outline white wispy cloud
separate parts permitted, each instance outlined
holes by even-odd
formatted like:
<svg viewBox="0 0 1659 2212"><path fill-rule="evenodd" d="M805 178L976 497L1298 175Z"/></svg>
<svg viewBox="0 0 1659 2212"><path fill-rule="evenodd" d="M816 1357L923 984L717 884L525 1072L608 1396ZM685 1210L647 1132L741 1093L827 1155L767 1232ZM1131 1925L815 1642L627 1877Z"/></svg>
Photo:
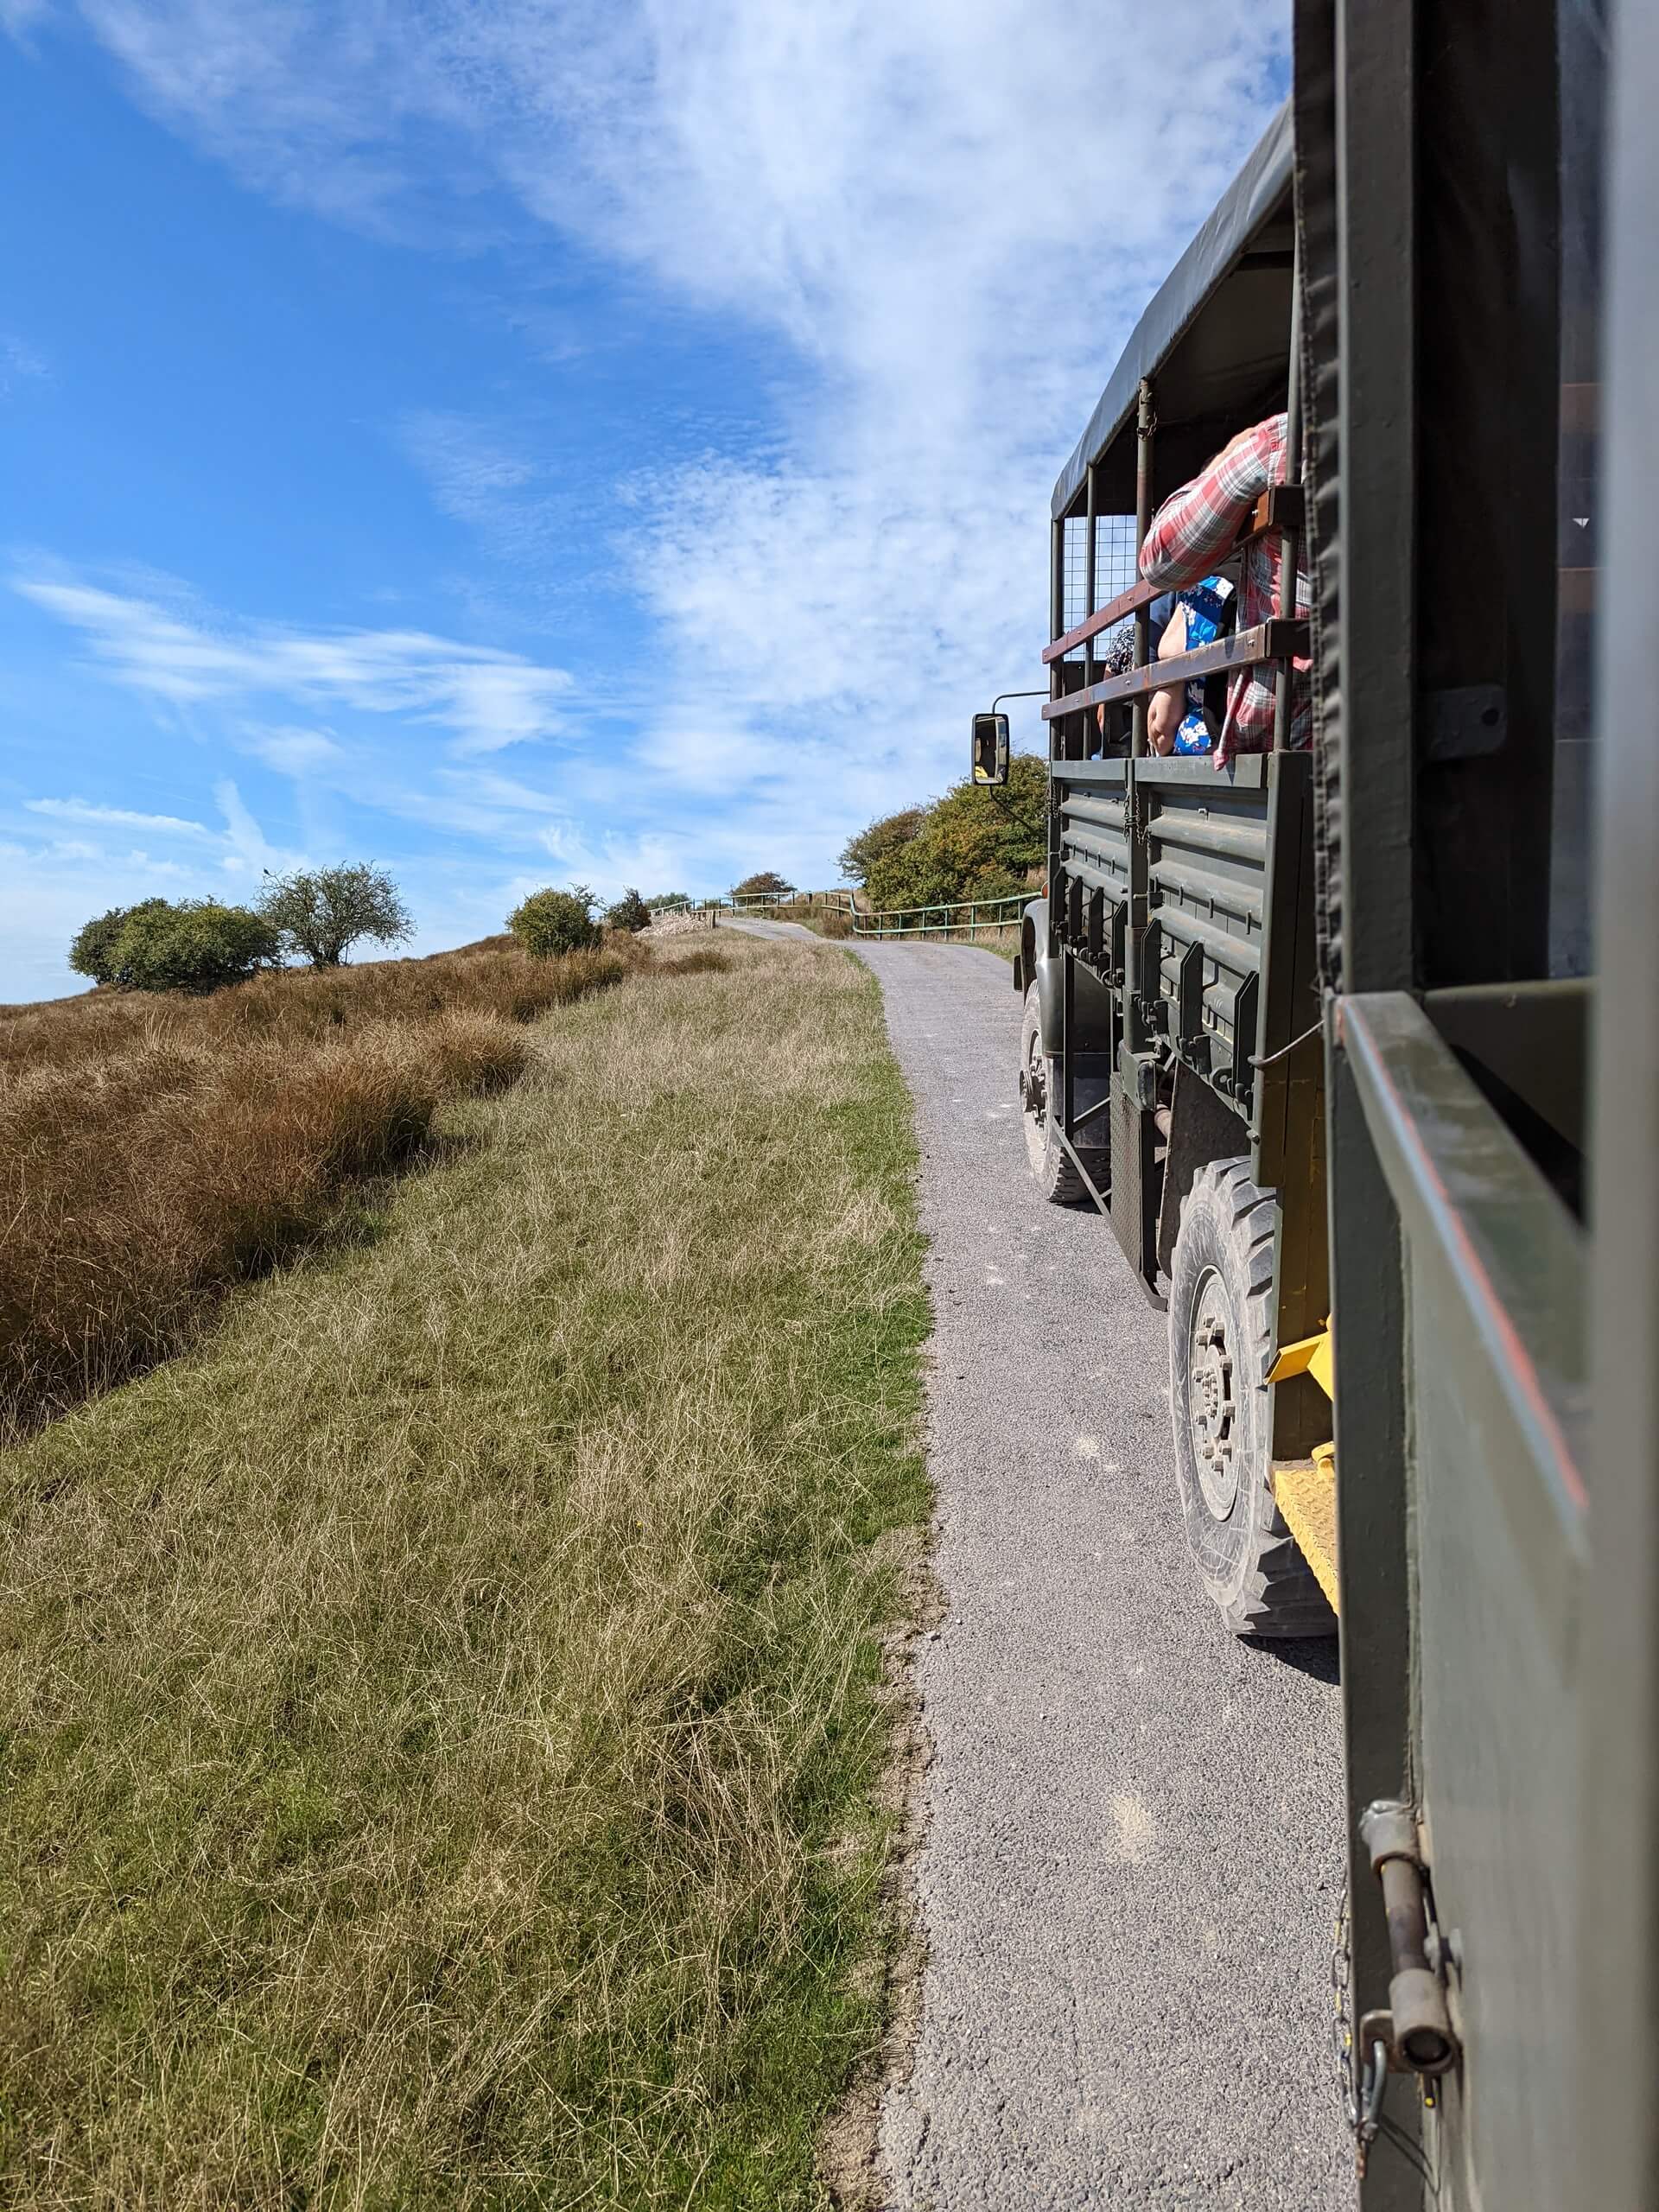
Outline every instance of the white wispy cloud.
<svg viewBox="0 0 1659 2212"><path fill-rule="evenodd" d="M238 748L280 772L298 777L334 766L346 759L345 751L330 731L294 725L264 725L245 722L238 725L232 734Z"/></svg>
<svg viewBox="0 0 1659 2212"><path fill-rule="evenodd" d="M554 734L561 726L557 705L574 686L569 671L536 664L515 653L461 643L416 630L304 630L266 621L190 615L172 605L79 581L23 574L12 578L15 591L82 633L97 664L118 682L177 707L270 697L297 702L339 703L367 715L409 716L448 728L456 751L479 754Z"/></svg>
<svg viewBox="0 0 1659 2212"><path fill-rule="evenodd" d="M768 449L640 474L616 517L627 572L671 645L644 743L679 788L724 793L760 827L759 777L814 824L820 872L862 807L913 795L959 772L963 716L992 691L1033 681L1045 614L1046 492L1136 311L1266 120L1287 35L1285 2L1232 13L1200 0L1166 0L1154 38L1129 0L1079 11L1069 0L416 0L393 12L336 0L79 0L82 16L124 66L139 98L264 191L341 219L430 239L475 224L486 187L683 302L786 338L799 365ZM548 490L531 461L481 424L441 412L406 418L400 433L445 511L529 564L543 549ZM494 726L512 730L521 677L481 670ZM170 649L171 681L188 681L190 664ZM609 558L601 523L584 550Z"/></svg>
<svg viewBox="0 0 1659 2212"><path fill-rule="evenodd" d="M23 385L44 378L49 372L45 357L16 334L0 332L0 397L11 396ZM7 0L0 0L0 9L3 9Z"/></svg>
<svg viewBox="0 0 1659 2212"><path fill-rule="evenodd" d="M28 811L84 825L143 831L170 838L211 839L217 834L203 823L189 819L92 803L78 798L40 798L23 801Z"/></svg>
<svg viewBox="0 0 1659 2212"><path fill-rule="evenodd" d="M47 12L47 0L0 0L0 29L21 41L27 31L44 19Z"/></svg>

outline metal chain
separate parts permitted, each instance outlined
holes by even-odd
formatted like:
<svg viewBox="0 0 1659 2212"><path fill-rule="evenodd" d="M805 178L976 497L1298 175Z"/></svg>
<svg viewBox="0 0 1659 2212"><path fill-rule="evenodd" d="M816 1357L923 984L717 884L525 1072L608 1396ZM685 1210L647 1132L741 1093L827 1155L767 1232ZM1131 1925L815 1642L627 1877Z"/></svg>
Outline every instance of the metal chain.
<svg viewBox="0 0 1659 2212"><path fill-rule="evenodd" d="M1344 2116L1354 2139L1356 2177L1364 2179L1372 2145L1382 2133L1423 2183L1429 2201L1440 2202L1439 2180L1421 2146L1413 2141L1382 2111L1389 2075L1388 2050L1380 2040L1363 2059L1357 2049L1357 2036L1351 2015L1352 1977L1349 1903L1344 1872L1342 1904L1337 1923L1331 1970L1334 2002L1332 2043L1339 2075ZM1438 2101L1434 2083L1425 2077L1420 2083L1425 2110L1432 2110Z"/></svg>
<svg viewBox="0 0 1659 2212"><path fill-rule="evenodd" d="M1334 2007L1332 2032L1333 2050L1338 2065L1344 2115L1354 2139L1357 2177L1364 2178L1370 2151L1378 2132L1382 2092L1386 2079L1386 2056L1380 2044L1364 2061L1357 2051L1355 2031L1351 2011L1352 1977L1349 1906L1344 1871L1341 1906L1338 1918L1331 1967Z"/></svg>

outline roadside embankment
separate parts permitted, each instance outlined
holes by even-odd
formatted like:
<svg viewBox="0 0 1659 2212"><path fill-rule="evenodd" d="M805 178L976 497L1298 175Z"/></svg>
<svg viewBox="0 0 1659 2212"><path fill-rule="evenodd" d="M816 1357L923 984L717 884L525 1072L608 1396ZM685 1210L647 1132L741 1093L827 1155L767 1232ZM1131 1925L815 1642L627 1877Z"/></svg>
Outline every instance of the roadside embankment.
<svg viewBox="0 0 1659 2212"><path fill-rule="evenodd" d="M232 1294L212 1337L0 1457L7 1500L3 1693L10 1726L0 1839L10 1966L0 2021L0 2168L8 2204L816 2207L815 2150L827 2115L880 2031L881 1882L890 1831L877 1787L890 1736L880 1697L881 1635L901 1612L927 1510L918 1430L925 1333L911 1116L870 976L829 949L746 942L658 960L615 990L556 1009L530 1030L531 1063L515 1089L442 1104L429 1173L395 1184L359 1239Z"/></svg>

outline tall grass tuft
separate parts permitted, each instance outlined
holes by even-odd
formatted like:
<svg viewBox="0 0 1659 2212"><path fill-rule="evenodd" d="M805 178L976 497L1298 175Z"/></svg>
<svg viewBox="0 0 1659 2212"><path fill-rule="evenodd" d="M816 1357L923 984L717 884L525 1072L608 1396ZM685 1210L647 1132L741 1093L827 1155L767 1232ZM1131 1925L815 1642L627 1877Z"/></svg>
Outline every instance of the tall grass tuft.
<svg viewBox="0 0 1659 2212"><path fill-rule="evenodd" d="M181 1349L228 1286L283 1262L346 1224L373 1179L404 1166L423 1149L445 1098L502 1090L523 1071L531 1052L524 1024L620 979L639 960L599 950L537 963L516 950L486 949L419 962L386 962L326 973L265 976L207 999L163 999L111 993L10 1013L0 1026L0 1441L15 1437Z"/></svg>

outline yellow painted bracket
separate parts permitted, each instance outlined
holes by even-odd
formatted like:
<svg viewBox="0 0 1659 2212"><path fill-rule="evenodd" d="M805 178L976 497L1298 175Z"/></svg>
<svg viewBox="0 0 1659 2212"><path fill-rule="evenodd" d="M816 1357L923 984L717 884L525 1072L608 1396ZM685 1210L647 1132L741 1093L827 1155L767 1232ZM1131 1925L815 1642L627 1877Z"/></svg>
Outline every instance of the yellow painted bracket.
<svg viewBox="0 0 1659 2212"><path fill-rule="evenodd" d="M1332 1344L1328 1319L1325 1327L1314 1336L1294 1343L1281 1351L1268 1376L1269 1382L1277 1382L1303 1372L1309 1374L1328 1398L1333 1397Z"/></svg>
<svg viewBox="0 0 1659 2212"><path fill-rule="evenodd" d="M1273 1472L1274 1495L1281 1513L1334 1611L1340 1613L1336 1510L1336 1475L1334 1446L1329 1444L1316 1447L1311 1462L1275 1463Z"/></svg>

